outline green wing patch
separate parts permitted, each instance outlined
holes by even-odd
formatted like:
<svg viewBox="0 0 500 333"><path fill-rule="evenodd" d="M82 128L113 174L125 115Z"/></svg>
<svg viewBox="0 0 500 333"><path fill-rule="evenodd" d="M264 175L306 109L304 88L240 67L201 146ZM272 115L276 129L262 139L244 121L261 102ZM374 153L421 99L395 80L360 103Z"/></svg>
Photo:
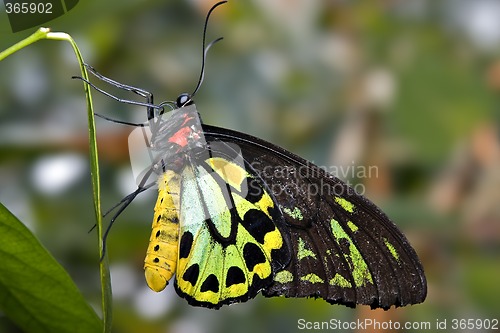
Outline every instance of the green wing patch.
<svg viewBox="0 0 500 333"><path fill-rule="evenodd" d="M343 255L348 263L354 278L355 285L358 287L363 286L368 283L373 284L373 280L367 264L363 258L359 250L353 242L349 235L344 231L339 222L332 218L331 223L332 231L336 241L339 245L343 241L347 241L348 245L348 251L343 252Z"/></svg>

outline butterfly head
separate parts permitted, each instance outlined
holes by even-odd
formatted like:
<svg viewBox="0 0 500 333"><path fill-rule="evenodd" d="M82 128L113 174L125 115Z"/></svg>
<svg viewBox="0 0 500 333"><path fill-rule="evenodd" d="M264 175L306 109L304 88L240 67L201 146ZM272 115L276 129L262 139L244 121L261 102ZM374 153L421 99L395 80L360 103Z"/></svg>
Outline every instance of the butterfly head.
<svg viewBox="0 0 500 333"><path fill-rule="evenodd" d="M192 94L184 93L182 93L177 97L176 102L176 107L179 108L194 104L194 102L192 98L193 97Z"/></svg>

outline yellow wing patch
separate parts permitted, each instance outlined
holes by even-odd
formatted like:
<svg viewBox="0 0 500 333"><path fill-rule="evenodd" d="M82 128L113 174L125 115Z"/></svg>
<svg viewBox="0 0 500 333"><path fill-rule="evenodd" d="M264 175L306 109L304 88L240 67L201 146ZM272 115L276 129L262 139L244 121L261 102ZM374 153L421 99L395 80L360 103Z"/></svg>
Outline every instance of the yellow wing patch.
<svg viewBox="0 0 500 333"><path fill-rule="evenodd" d="M242 191L241 185L243 181L247 176L247 172L243 168L238 165L227 160L219 157L209 158L207 162L217 174L219 174L222 179L239 191Z"/></svg>

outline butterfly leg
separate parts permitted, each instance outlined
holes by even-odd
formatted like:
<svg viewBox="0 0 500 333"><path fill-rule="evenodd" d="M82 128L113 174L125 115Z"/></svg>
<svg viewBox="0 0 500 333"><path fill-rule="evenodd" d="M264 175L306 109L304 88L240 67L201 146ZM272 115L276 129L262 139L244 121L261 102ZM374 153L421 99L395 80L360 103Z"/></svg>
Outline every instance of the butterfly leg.
<svg viewBox="0 0 500 333"><path fill-rule="evenodd" d="M91 65L84 63L86 64L84 64L88 71L100 80L118 88L123 90L130 91L142 97L146 98L147 102L152 105L153 99L153 94L141 88L136 87L128 85L118 82L103 75L98 72Z"/></svg>
<svg viewBox="0 0 500 333"><path fill-rule="evenodd" d="M146 102L123 99L116 96L98 87L86 79L80 76L74 76L71 78L81 80L100 93L110 98L122 103L134 105L143 106L147 108L148 121L152 119L158 114L163 113L165 105L171 105L167 102L158 105L153 103L153 94L143 89L118 82L103 75L98 72L91 66L87 64L84 64L88 71L98 79L106 83L121 89L132 92L146 99ZM126 122L113 119L97 114L96 115L104 119L118 123L134 126L143 127L147 125Z"/></svg>
<svg viewBox="0 0 500 333"><path fill-rule="evenodd" d="M100 260L102 260L105 254L106 248L106 243L108 235L114 223L118 217L139 194L145 191L150 188L156 184L156 182L152 182L148 183L147 182L149 178L153 172L153 167L151 167L141 180L139 184L137 189L133 192L124 197L122 200L112 207L102 216L106 217L110 213L116 209L117 209L104 233L102 243L103 241L103 253Z"/></svg>

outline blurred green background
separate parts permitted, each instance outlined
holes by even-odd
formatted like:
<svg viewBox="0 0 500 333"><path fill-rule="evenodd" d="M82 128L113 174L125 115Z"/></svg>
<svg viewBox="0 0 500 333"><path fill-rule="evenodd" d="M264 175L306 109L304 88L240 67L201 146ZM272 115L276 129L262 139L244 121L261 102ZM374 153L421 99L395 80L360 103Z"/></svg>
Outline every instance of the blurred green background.
<svg viewBox="0 0 500 333"><path fill-rule="evenodd" d="M114 331L122 333L143 332L298 332L298 320L314 321L374 319L405 322L447 320L450 328L452 319L499 318L500 310L500 145L499 138L500 46L500 2L493 0L414 0L342 1L276 0L231 1L215 11L208 29L208 41L223 35L224 39L209 51L204 83L195 100L205 123L238 130L266 139L333 171L348 170L345 179L383 208L408 237L422 260L428 279L428 297L424 304L386 312L332 306L320 300L258 298L250 302L213 311L191 307L176 295L172 287L156 295L146 287L142 269L156 198L153 190L140 196L121 216L109 235L108 246L114 293ZM66 43L43 40L0 62L0 201L27 225L71 275L87 299L99 311L100 298L96 233L87 233L94 223L88 162L86 110L82 83L70 78L80 74L70 46ZM45 25L72 35L87 61L103 74L121 82L141 87L154 93L156 102L175 99L179 93L193 90L199 75L201 55L201 35L205 16L214 1L198 0L187 1L83 0L67 14ZM136 188L128 160L127 137L132 128L97 119L104 211ZM113 118L140 122L145 120L144 109L118 103L94 92L95 111ZM11 33L5 10L0 7L0 51L35 31ZM360 166L375 166L377 171L366 177L352 177L352 170ZM17 328L0 313L0 332L17 332ZM128 100L137 96L99 85Z"/></svg>

